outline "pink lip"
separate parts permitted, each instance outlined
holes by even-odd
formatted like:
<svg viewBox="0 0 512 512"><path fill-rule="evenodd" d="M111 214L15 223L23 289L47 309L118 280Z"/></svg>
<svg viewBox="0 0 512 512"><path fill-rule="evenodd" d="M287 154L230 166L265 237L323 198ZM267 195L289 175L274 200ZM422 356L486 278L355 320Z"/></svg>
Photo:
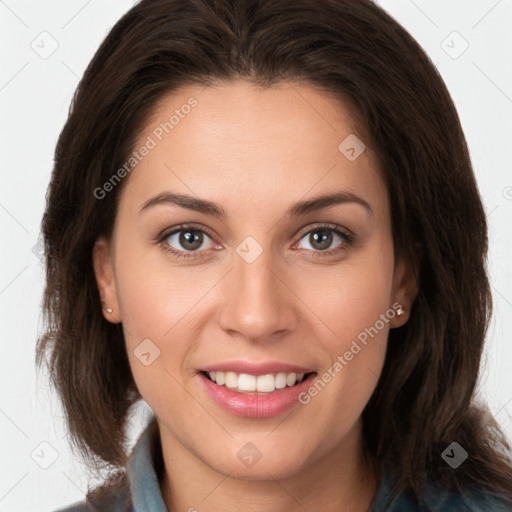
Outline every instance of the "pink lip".
<svg viewBox="0 0 512 512"><path fill-rule="evenodd" d="M257 393L251 394L239 393L217 384L208 379L203 373L199 372L198 376L203 383L207 392L213 400L225 410L237 416L256 418L267 418L279 415L298 404L298 395L309 387L316 374L312 373L300 383L293 386L278 390L271 393ZM266 370L257 374L274 373L275 372ZM252 370L245 372L255 375ZM283 368L282 364L279 368Z"/></svg>
<svg viewBox="0 0 512 512"><path fill-rule="evenodd" d="M288 373L311 373L313 370L302 367L280 362L269 362L256 364L240 360L221 363L200 368L200 371L210 372L217 371L221 371L225 372L229 371L234 372L239 374L243 373L258 376L267 374Z"/></svg>

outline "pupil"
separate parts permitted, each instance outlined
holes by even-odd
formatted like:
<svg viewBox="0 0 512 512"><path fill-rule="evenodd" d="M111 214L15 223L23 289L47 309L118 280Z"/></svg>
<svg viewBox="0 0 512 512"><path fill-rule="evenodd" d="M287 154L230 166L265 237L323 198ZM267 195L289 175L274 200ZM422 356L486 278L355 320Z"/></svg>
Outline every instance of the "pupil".
<svg viewBox="0 0 512 512"><path fill-rule="evenodd" d="M318 231L310 234L310 243L315 247L321 250L327 249L331 245L332 239L332 233L329 231Z"/></svg>
<svg viewBox="0 0 512 512"><path fill-rule="evenodd" d="M180 244L184 247L191 250L196 249L201 246L202 242L202 234L197 231L187 230L189 231L183 231L180 236Z"/></svg>

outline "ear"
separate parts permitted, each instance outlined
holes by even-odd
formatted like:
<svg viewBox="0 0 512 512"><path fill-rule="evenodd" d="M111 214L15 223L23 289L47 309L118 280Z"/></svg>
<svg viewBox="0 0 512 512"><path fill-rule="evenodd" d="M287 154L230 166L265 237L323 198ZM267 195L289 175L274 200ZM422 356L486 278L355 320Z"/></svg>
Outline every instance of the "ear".
<svg viewBox="0 0 512 512"><path fill-rule="evenodd" d="M406 323L410 316L410 310L418 292L419 286L418 280L419 272L418 260L412 261L402 256L397 262L395 266L393 281L393 295L392 293L393 304L392 308L396 311L401 308L403 313L394 317L390 322L391 328L401 327Z"/></svg>
<svg viewBox="0 0 512 512"><path fill-rule="evenodd" d="M121 317L115 281L113 265L113 256L110 241L104 237L100 237L96 241L94 246L92 255L94 271L102 305L104 317L111 323L117 323L121 322Z"/></svg>

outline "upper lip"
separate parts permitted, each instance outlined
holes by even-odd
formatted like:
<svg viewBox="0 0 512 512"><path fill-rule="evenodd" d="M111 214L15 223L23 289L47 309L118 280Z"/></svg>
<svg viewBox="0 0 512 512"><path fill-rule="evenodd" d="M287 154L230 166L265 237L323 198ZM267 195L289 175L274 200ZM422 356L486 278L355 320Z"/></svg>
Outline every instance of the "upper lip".
<svg viewBox="0 0 512 512"><path fill-rule="evenodd" d="M269 374L286 373L311 373L313 370L300 366L281 362L273 361L258 363L254 363L241 360L236 361L229 361L210 365L200 368L200 371L208 372L221 371L227 372L229 371L240 374L247 374L257 376Z"/></svg>

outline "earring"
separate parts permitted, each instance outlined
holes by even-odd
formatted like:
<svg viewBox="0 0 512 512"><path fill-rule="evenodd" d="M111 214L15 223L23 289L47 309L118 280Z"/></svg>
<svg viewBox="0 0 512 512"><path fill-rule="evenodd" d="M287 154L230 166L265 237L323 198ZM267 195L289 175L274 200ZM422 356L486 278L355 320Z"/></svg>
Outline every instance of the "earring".
<svg viewBox="0 0 512 512"><path fill-rule="evenodd" d="M405 310L403 309L401 305L400 305L398 309L396 314L398 315L396 316L400 316L404 314L405 314Z"/></svg>
<svg viewBox="0 0 512 512"><path fill-rule="evenodd" d="M104 308L105 311L109 314L111 314L113 311L113 309L111 308Z"/></svg>

